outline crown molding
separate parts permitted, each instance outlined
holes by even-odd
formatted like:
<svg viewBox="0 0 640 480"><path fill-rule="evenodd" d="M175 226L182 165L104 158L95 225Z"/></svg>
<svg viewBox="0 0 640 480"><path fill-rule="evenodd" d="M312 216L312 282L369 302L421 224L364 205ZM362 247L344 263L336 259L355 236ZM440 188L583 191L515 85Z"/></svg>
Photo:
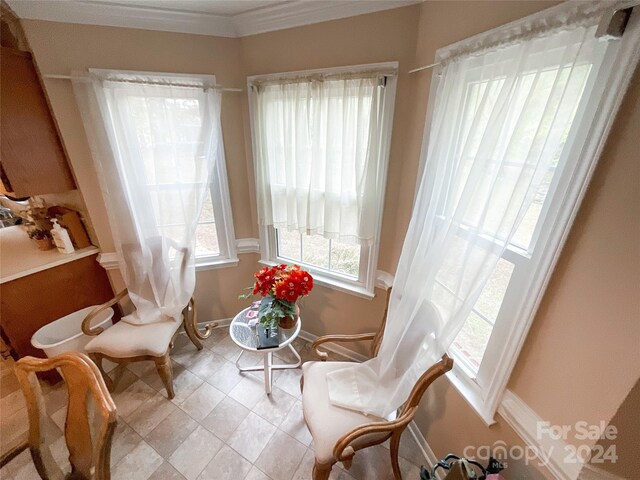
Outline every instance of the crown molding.
<svg viewBox="0 0 640 480"><path fill-rule="evenodd" d="M418 3L423 0L393 0L371 1L354 0L328 1L318 0L314 1L296 0L285 4L280 4L239 14L233 17L237 33L239 37L247 36L338 19L402 7Z"/></svg>
<svg viewBox="0 0 640 480"><path fill-rule="evenodd" d="M218 15L202 12L142 6L131 4L98 3L85 0L60 0L55 2L48 0L6 0L19 18L53 21L67 23L98 25L235 38L273 31L406 6L420 2L422 0L343 0L339 2L322 0L313 1L295 0L283 4L271 5L231 16Z"/></svg>
<svg viewBox="0 0 640 480"><path fill-rule="evenodd" d="M60 1L38 0L31 0L27 2L19 0L8 0L9 5L20 18L54 21L58 22L108 26L172 32L228 37L236 37L235 25L230 17L209 14L168 9L152 8L122 4L108 4L90 2L85 0L64 0Z"/></svg>

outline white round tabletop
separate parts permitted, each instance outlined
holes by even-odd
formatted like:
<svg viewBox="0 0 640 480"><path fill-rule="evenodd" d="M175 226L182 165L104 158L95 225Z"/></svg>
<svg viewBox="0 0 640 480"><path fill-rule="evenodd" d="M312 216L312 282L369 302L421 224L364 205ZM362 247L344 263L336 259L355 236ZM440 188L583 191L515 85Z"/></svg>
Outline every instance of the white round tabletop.
<svg viewBox="0 0 640 480"><path fill-rule="evenodd" d="M301 318L299 318L294 327L289 329L278 328L279 347L257 350L258 341L255 327L249 327L248 322L252 319L247 317L246 313L250 310L251 307L247 307L236 315L232 321L229 328L230 336L235 343L244 350L258 352L270 352L277 351L288 346L298 335L301 329Z"/></svg>

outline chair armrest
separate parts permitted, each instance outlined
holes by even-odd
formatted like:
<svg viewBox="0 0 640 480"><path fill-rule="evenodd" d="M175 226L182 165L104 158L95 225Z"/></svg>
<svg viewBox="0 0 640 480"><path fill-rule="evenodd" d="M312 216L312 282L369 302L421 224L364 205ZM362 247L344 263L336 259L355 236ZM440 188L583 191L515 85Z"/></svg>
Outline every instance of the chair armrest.
<svg viewBox="0 0 640 480"><path fill-rule="evenodd" d="M365 333L367 334L345 335L330 335L322 336L316 339L312 344L312 350L315 355L319 357L322 361L326 361L328 357L328 354L317 349L320 345L325 343L342 342L348 342L369 340L373 340L377 334L374 333Z"/></svg>
<svg viewBox="0 0 640 480"><path fill-rule="evenodd" d="M124 290L118 293L114 298L92 310L85 318L82 323L82 329L83 333L90 336L94 336L98 335L105 330L101 327L95 327L93 330L91 327L91 322L99 313L108 308L114 305L120 301L128 294L128 290L124 288Z"/></svg>
<svg viewBox="0 0 640 480"><path fill-rule="evenodd" d="M378 433L387 433L390 437L395 430L402 430L411 422L418 407L411 407L405 411L396 419L392 421L373 422L359 426L350 432L344 435L337 441L333 451L334 457L336 461L343 462L351 460L355 454L355 450L350 444L360 437L367 435ZM381 443L377 441L374 443Z"/></svg>

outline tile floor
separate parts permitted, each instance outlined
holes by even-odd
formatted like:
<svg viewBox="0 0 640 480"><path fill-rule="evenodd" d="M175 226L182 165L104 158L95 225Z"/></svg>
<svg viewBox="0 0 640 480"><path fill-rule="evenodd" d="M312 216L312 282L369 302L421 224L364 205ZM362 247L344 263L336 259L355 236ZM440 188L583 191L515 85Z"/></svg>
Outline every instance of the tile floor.
<svg viewBox="0 0 640 480"><path fill-rule="evenodd" d="M169 401L152 364L148 362L132 364L124 370L113 394L119 416L111 454L112 480L310 480L314 458L312 440L303 420L299 383L301 369L274 372L273 392L270 397L265 394L263 372L239 373L234 362L242 352L229 338L227 328L218 328L205 343L205 349L198 352L183 334L179 337L173 353L175 398ZM26 411L20 391L11 376L11 361L6 361L0 370L2 385L0 435L3 443L25 434L27 427ZM387 444L359 451L348 473L336 464L331 480L364 480L393 479ZM46 429L53 456L61 465L68 464L66 448L62 431L66 413L66 392L61 384L54 387L42 386L50 421ZM401 465L404 480L418 480L422 455L411 434L406 431L401 446ZM39 478L26 450L0 470L1 480L35 480ZM313 360L308 343L298 338L294 343L304 361ZM241 365L261 364L262 356L244 352ZM282 361L292 361L286 351L277 354Z"/></svg>

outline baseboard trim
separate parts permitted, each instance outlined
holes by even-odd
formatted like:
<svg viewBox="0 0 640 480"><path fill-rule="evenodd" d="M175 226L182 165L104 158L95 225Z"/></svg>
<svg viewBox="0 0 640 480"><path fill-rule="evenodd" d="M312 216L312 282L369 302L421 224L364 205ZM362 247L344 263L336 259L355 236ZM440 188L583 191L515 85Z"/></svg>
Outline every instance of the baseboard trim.
<svg viewBox="0 0 640 480"><path fill-rule="evenodd" d="M369 359L368 357L341 346L337 344L323 344L323 349L327 350L345 357L350 360L361 363ZM315 341L319 337L304 330L300 330L299 337L311 343Z"/></svg>
<svg viewBox="0 0 640 480"><path fill-rule="evenodd" d="M234 318L223 318L225 319L213 320L215 321L198 322L197 325L199 326L203 326L203 327L212 323L213 323L217 324L213 327L215 328L228 327L233 319Z"/></svg>
<svg viewBox="0 0 640 480"><path fill-rule="evenodd" d="M209 321L201 321L196 324L199 329L203 329L211 324L215 324L214 328L227 328L230 324L233 318L226 318L222 319ZM181 334L187 334L183 329L178 332Z"/></svg>
<svg viewBox="0 0 640 480"><path fill-rule="evenodd" d="M408 425L408 429L421 451L426 461L425 468L431 469L439 460L429 445L414 420ZM446 471L439 469L436 473L436 477L440 480L444 480Z"/></svg>
<svg viewBox="0 0 640 480"><path fill-rule="evenodd" d="M536 452L542 452L549 459L540 458L544 463L546 468L559 480L577 480L583 467L582 463L570 463L565 461L567 456L567 443L562 440L554 439L547 435L543 436L539 435L538 426L545 421L540 417L521 399L514 393L507 389L498 408L498 412L523 441Z"/></svg>
<svg viewBox="0 0 640 480"><path fill-rule="evenodd" d="M579 480L625 480L624 478L610 473L589 464L585 464L585 465L580 472Z"/></svg>

